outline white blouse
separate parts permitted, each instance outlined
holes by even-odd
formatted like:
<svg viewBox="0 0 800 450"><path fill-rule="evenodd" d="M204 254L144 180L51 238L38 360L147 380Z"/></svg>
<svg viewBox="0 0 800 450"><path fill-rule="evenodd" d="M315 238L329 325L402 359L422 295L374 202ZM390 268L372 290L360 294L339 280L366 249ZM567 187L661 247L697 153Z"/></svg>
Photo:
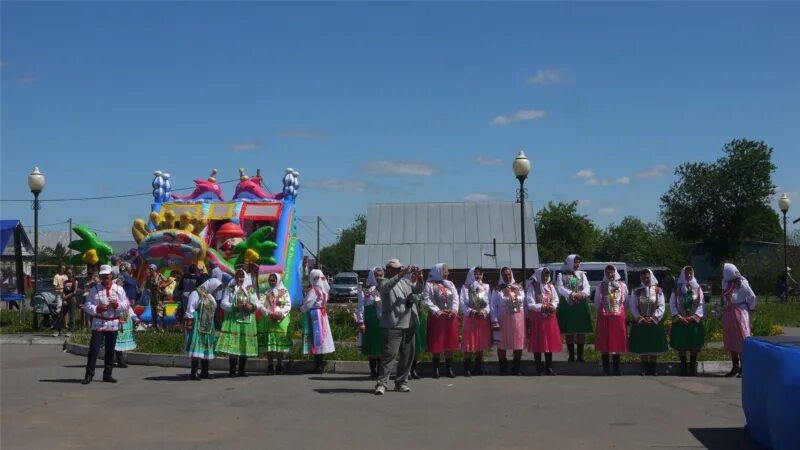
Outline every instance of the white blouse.
<svg viewBox="0 0 800 450"><path fill-rule="evenodd" d="M443 282L426 282L424 292L424 303L431 313L437 314L442 310L450 310L456 313L459 311L459 295L453 283L446 280Z"/></svg>

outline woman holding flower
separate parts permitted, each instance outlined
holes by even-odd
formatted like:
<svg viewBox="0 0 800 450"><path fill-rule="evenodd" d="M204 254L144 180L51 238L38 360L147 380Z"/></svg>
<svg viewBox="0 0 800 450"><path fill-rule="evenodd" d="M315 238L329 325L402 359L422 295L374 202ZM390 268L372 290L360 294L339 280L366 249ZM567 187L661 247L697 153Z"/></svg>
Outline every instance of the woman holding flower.
<svg viewBox="0 0 800 450"><path fill-rule="evenodd" d="M528 344L528 351L534 353L537 375L555 375L552 366L552 353L561 353L562 347L560 331L556 314L559 300L556 288L551 282L551 274L548 268L538 268L535 273L526 293L526 305L531 314L530 325L530 332ZM544 353L545 360L542 364L542 353Z"/></svg>
<svg viewBox="0 0 800 450"><path fill-rule="evenodd" d="M245 370L248 357L258 357L258 336L255 318L255 311L261 306L252 286L245 286L246 271L240 268L235 271L234 285L226 290L221 306L225 313L221 331L216 347L216 351L229 354L229 373L231 377L238 376L243 377L247 376Z"/></svg>
<svg viewBox="0 0 800 450"><path fill-rule="evenodd" d="M681 270L676 289L670 297L670 307L672 314L672 322L670 336L670 346L678 351L681 364L681 376L696 376L696 369L697 355L704 345L705 331L703 322L704 310L704 293L694 277L694 270L692 266L686 266ZM690 355L690 363L687 364L687 351Z"/></svg>
<svg viewBox="0 0 800 450"><path fill-rule="evenodd" d="M482 362L483 358L483 352L489 349L491 336L489 319L490 313L489 299L490 289L488 284L482 282L483 270L479 265L469 270L464 285L462 286L460 299L461 303L460 308L463 313L462 348L464 355L464 376L469 377L473 374L479 375L483 374ZM474 356L476 365L472 366L472 356Z"/></svg>
<svg viewBox="0 0 800 450"><path fill-rule="evenodd" d="M521 286L516 284L511 267L502 267L500 274L501 280L497 287L492 293L490 310L493 329L500 329L500 341L498 345L498 356L501 375L508 375L507 351L513 350L512 375L521 375L521 362L522 352L525 347L525 310L524 306L525 294Z"/></svg>
<svg viewBox="0 0 800 450"><path fill-rule="evenodd" d="M441 263L436 265L430 270L424 293L424 302L430 312L427 321L427 329L428 351L432 354L433 362L433 378L439 378L440 355L444 353L446 362L445 373L450 378L456 377L452 367L452 361L453 353L459 349L459 321L458 317L459 307L459 293L454 284L448 280L449 270L446 264Z"/></svg>
<svg viewBox="0 0 800 450"><path fill-rule="evenodd" d="M259 353L268 355L268 374L282 374L282 364L284 356L290 352L293 344L289 332L290 321L291 301L288 291L284 286L279 273L269 273L268 278L269 289L261 297L261 319L258 323L258 335ZM277 365L272 364L277 358Z"/></svg>
<svg viewBox="0 0 800 450"><path fill-rule="evenodd" d="M730 352L733 365L731 371L724 376L729 377L735 376L741 377L740 359L742 355L744 340L751 335L750 312L756 309L756 297L746 278L741 275L736 266L730 263L725 263L723 273L721 307L721 317L723 332L723 343L724 349Z"/></svg>
<svg viewBox="0 0 800 450"><path fill-rule="evenodd" d="M612 375L611 365L613 364L613 375L621 375L620 362L620 354L628 351L627 330L626 322L625 305L627 297L627 286L620 280L620 276L613 265L606 265L604 272L604 279L596 289L594 302L597 314L596 325L595 350L601 353L603 371L605 375ZM612 364L608 363L611 358Z"/></svg>
<svg viewBox="0 0 800 450"><path fill-rule="evenodd" d="M653 272L649 269L645 269L640 272L641 285L634 290L629 300L629 308L633 317L633 322L631 327L629 343L632 352L640 354L641 362L641 375L656 375L656 360L658 354L664 353L668 350L665 331L661 320L665 311L665 302L664 295Z"/></svg>

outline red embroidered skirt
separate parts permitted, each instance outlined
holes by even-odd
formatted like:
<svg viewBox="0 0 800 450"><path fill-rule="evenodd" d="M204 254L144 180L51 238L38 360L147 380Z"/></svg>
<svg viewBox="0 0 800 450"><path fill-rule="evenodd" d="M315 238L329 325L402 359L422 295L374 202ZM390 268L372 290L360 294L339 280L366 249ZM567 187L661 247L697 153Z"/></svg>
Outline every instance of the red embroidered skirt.
<svg viewBox="0 0 800 450"><path fill-rule="evenodd" d="M747 311L737 306L733 306L723 311L721 319L723 332L723 348L730 352L742 353L744 341L751 333L749 315Z"/></svg>
<svg viewBox="0 0 800 450"><path fill-rule="evenodd" d="M535 353L560 353L562 350L562 344L559 325L557 317L554 313L547 316L536 312L531 312L531 322L529 339L528 344L528 351Z"/></svg>
<svg viewBox="0 0 800 450"><path fill-rule="evenodd" d="M429 353L440 353L446 351L456 351L460 348L458 335L459 325L457 316L449 317L442 315L437 316L433 314L429 314L427 322L427 348Z"/></svg>
<svg viewBox="0 0 800 450"><path fill-rule="evenodd" d="M504 313L499 316L500 334L500 342L497 349L504 350L524 350L525 346L525 329L524 312L521 311L517 313Z"/></svg>
<svg viewBox="0 0 800 450"><path fill-rule="evenodd" d="M623 353L628 351L628 346L626 318L624 313L617 315L600 312L597 317L597 322L595 340L595 351L603 353Z"/></svg>
<svg viewBox="0 0 800 450"><path fill-rule="evenodd" d="M463 320L462 349L465 352L478 352L488 350L491 345L491 336L490 323L488 318L482 319L465 315Z"/></svg>

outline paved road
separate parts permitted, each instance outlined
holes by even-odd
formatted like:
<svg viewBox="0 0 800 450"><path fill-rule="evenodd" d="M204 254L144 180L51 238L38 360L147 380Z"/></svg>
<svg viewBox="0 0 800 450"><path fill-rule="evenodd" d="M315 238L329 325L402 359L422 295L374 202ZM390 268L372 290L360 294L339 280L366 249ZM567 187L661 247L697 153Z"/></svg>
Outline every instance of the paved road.
<svg viewBox="0 0 800 450"><path fill-rule="evenodd" d="M62 352L57 346L7 345L0 346L0 371L2 386L2 431L0 445L3 449L72 449L76 448L151 449L344 448L351 449L476 448L509 449L551 448L555 449L658 448L756 449L746 436L740 402L740 380L717 378L686 379L665 377L643 379L637 376L608 378L592 377L479 377L417 381L411 394L388 392L383 398L371 395L373 383L364 377L339 375L262 377L191 382L181 369L137 366L114 371L120 383L114 385L98 382L85 386L80 385L85 359Z"/></svg>

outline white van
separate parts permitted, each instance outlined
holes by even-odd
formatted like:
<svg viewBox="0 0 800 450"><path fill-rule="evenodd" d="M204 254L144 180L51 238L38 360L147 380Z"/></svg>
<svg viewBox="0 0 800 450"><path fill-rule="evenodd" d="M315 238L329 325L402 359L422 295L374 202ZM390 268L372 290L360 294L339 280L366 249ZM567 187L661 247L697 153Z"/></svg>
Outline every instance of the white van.
<svg viewBox="0 0 800 450"><path fill-rule="evenodd" d="M621 281L627 284L628 279L627 268L627 264L623 262L582 262L580 266L579 270L585 272L590 284L591 300L594 298L594 290L603 281L605 267L612 264L617 270L621 277ZM561 272L563 268L563 263L549 263L544 265L551 271L554 284L557 279L557 274Z"/></svg>

